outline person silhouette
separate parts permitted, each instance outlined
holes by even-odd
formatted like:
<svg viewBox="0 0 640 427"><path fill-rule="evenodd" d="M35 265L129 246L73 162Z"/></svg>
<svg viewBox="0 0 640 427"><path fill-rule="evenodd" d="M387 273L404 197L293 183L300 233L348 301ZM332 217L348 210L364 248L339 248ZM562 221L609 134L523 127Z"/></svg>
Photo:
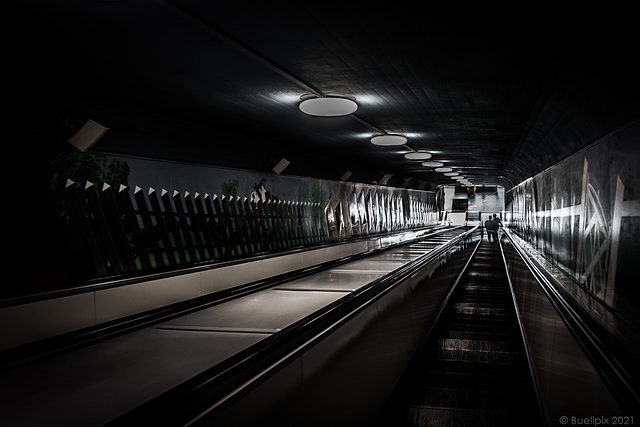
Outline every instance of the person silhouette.
<svg viewBox="0 0 640 427"><path fill-rule="evenodd" d="M501 224L499 219L496 220L496 216L494 213L493 217L485 221L485 226L487 233L488 241L491 242L493 241L498 242L498 230Z"/></svg>
<svg viewBox="0 0 640 427"><path fill-rule="evenodd" d="M503 225L501 219L495 214L493 214L493 220L497 222L499 228L503 227Z"/></svg>

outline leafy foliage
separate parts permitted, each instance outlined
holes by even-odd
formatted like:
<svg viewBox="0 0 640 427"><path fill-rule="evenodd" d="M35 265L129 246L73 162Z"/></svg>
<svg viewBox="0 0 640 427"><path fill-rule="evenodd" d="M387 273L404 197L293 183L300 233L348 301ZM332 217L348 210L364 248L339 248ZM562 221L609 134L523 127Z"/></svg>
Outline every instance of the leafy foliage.
<svg viewBox="0 0 640 427"><path fill-rule="evenodd" d="M127 185L130 168L128 164L119 160L115 159L109 162L107 156L101 153L93 152L70 151L70 152L57 153L53 155L49 167L49 183L50 189L54 195L60 195L64 190L68 178L77 183L89 181L95 183L107 183L112 186Z"/></svg>
<svg viewBox="0 0 640 427"><path fill-rule="evenodd" d="M327 192L323 190L319 181L315 180L309 184L303 195L303 202L318 203L323 204L327 198Z"/></svg>
<svg viewBox="0 0 640 427"><path fill-rule="evenodd" d="M234 179L230 180L222 183L222 195L229 197L235 197L237 196L239 181Z"/></svg>

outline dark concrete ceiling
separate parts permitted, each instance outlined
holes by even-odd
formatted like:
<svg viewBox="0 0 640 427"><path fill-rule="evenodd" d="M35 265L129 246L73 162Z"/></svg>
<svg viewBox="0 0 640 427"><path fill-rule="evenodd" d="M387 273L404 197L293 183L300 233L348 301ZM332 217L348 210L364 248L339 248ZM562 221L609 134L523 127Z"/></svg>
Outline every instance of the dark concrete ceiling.
<svg viewBox="0 0 640 427"><path fill-rule="evenodd" d="M5 66L12 109L3 119L3 128L25 128L55 112L60 118L89 117L110 129L92 149L115 153L266 171L283 157L292 162L282 173L338 180L348 170L352 181L429 189L457 182L403 154L423 149L476 184L513 186L640 116L639 87L635 40L625 10L561 16L552 11L472 10L454 6L436 8L419 2L374 8L369 4L333 7L293 1L289 7L274 7L269 3L221 2L208 0L40 1L9 1L5 41ZM301 96L339 94L354 96L360 108L351 116L332 118L309 117L297 109ZM406 147L379 147L368 142L371 136L383 133L407 135Z"/></svg>

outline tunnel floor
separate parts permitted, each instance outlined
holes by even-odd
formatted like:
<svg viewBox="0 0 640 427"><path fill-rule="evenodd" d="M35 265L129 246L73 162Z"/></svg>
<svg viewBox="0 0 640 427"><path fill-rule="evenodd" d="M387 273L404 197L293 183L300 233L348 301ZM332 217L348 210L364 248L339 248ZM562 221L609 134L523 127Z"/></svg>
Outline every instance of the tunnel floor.
<svg viewBox="0 0 640 427"><path fill-rule="evenodd" d="M499 245L483 241L434 329L393 393L375 426L536 426L543 425L538 408L533 382L527 362L524 345L520 332Z"/></svg>

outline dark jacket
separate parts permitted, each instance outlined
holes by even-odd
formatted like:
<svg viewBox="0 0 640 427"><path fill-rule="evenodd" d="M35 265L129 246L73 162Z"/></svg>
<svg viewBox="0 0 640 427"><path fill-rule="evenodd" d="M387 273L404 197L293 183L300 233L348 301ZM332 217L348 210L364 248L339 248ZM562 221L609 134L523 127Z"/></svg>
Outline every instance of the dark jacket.
<svg viewBox="0 0 640 427"><path fill-rule="evenodd" d="M485 221L485 228L490 231L497 231L499 228L499 222L494 219L489 220Z"/></svg>

